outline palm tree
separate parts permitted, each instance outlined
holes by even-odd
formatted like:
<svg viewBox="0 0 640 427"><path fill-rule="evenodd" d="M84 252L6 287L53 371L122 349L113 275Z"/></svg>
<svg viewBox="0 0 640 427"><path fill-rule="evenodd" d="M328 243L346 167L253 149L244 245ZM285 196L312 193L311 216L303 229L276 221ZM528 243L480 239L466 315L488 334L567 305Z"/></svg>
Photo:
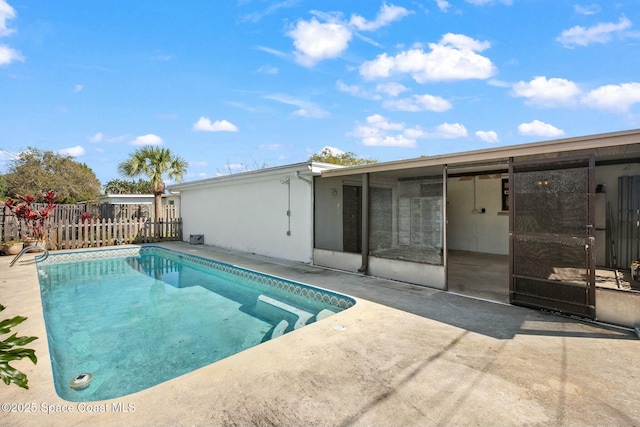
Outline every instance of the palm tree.
<svg viewBox="0 0 640 427"><path fill-rule="evenodd" d="M144 146L130 155L129 158L118 165L118 170L120 174L126 177L137 177L145 174L150 180L154 197L154 204L156 221L161 220L162 216L162 202L161 198L165 191L165 184L163 178L165 175L170 179L177 181L181 181L183 175L186 171L188 163L179 156L174 156L168 148L162 148L154 146Z"/></svg>

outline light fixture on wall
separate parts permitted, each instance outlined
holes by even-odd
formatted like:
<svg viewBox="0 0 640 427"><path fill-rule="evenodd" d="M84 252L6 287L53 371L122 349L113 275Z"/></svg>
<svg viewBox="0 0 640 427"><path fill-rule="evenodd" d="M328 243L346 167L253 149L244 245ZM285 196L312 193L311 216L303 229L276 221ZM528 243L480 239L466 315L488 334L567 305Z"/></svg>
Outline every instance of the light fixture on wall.
<svg viewBox="0 0 640 427"><path fill-rule="evenodd" d="M331 192L333 196L337 196L338 192L336 188L331 188Z"/></svg>

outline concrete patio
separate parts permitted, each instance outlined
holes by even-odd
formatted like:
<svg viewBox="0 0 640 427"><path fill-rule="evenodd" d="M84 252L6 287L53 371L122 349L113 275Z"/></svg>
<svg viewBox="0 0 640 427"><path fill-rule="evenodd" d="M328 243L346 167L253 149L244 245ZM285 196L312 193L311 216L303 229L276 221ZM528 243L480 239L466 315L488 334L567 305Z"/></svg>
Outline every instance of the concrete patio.
<svg viewBox="0 0 640 427"><path fill-rule="evenodd" d="M0 317L28 316L28 320L14 329L20 335L34 335L40 338L27 346L36 349L38 365L25 360L11 364L28 375L30 390L0 384L0 400L3 404L0 425L15 426L208 426L212 425L351 426L507 426L537 425L576 426L640 426L640 342L633 331L407 284L202 246L174 243L160 245L347 294L358 300L355 306L343 312L213 364L141 392L118 399L81 404L60 400L54 389L36 271L31 255L9 268L11 257L0 257L0 303L7 307ZM346 326L346 331L336 331L334 326Z"/></svg>

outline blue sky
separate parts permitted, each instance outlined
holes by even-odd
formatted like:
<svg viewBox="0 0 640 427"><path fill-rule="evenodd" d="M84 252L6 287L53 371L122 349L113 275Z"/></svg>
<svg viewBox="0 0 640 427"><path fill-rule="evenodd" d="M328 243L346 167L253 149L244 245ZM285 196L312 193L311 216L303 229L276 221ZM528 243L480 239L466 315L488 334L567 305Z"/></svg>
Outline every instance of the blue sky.
<svg viewBox="0 0 640 427"><path fill-rule="evenodd" d="M116 165L144 144L163 145L190 163L185 182L258 168L301 162L325 146L384 161L640 128L640 9L637 0L603 1L528 0L409 0L405 1L205 0L172 1L0 0L0 172L5 172L7 158L30 146L68 154L91 167L103 184L118 177Z"/></svg>

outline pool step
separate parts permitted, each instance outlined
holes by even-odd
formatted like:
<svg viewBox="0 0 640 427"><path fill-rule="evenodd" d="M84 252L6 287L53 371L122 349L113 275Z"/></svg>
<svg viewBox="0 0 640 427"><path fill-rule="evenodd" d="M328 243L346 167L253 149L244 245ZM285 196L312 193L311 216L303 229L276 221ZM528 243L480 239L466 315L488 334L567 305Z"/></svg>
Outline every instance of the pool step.
<svg viewBox="0 0 640 427"><path fill-rule="evenodd" d="M316 315L316 319L314 320L318 321L333 315L337 313L327 309L323 309Z"/></svg>
<svg viewBox="0 0 640 427"><path fill-rule="evenodd" d="M309 320L316 315L303 310L271 297L264 295L259 295L255 308L258 313L265 314L267 318L275 310L276 317L293 317L297 318L293 326L294 330L306 325Z"/></svg>
<svg viewBox="0 0 640 427"><path fill-rule="evenodd" d="M283 319L274 327L271 333L271 338L269 339L273 339L281 336L285 334L287 329L289 326L289 322Z"/></svg>

